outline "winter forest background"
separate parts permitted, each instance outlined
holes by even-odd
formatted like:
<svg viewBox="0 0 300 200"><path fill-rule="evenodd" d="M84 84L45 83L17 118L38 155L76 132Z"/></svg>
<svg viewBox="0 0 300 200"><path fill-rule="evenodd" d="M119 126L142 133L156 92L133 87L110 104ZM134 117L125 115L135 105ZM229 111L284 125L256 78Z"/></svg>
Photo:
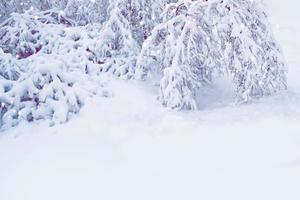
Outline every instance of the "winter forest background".
<svg viewBox="0 0 300 200"><path fill-rule="evenodd" d="M78 113L84 104L86 93L97 93L89 88L83 88L82 84L98 89L101 85L90 78L101 81L101 74L108 73L123 79L155 79L159 85L159 99L164 106L177 110L198 109L201 98L197 97L200 90L208 86L218 77L226 75L233 80L236 93L236 103L247 103L255 99L287 89L286 68L281 50L274 37L263 5L256 1L243 0L211 1L169 1L143 0L93 1L89 0L75 1L38 1L6 1L1 3L2 21L0 32L2 92L1 99L1 124L8 127L17 125L21 121L34 121L47 118L54 123L68 121L72 115Z"/></svg>
<svg viewBox="0 0 300 200"><path fill-rule="evenodd" d="M249 199L299 200L300 113L299 50L300 41L296 36L300 34L299 16L296 3L292 0L281 2L253 0L25 0L0 0L0 200L71 199Z"/></svg>

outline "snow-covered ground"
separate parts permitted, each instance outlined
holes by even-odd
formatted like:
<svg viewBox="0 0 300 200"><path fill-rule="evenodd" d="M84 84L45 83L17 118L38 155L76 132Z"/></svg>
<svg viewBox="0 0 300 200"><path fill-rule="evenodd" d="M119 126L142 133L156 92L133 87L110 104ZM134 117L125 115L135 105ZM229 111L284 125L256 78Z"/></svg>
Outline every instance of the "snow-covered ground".
<svg viewBox="0 0 300 200"><path fill-rule="evenodd" d="M236 106L232 105L231 89L221 83L216 89L203 92L203 109L197 112L180 113L163 109L156 99L157 91L145 83L136 84L132 82L111 81L108 86L113 92L113 98L94 98L89 101L77 117L73 118L69 123L49 128L47 122L42 122L38 125L22 125L12 130L2 133L0 137L0 200L100 200L118 200L122 199L135 200L190 200L194 199L215 200L300 200L300 47L300 14L294 0L278 1L268 0L267 3L276 35L282 45L289 67L289 90L275 96L266 98L250 105Z"/></svg>

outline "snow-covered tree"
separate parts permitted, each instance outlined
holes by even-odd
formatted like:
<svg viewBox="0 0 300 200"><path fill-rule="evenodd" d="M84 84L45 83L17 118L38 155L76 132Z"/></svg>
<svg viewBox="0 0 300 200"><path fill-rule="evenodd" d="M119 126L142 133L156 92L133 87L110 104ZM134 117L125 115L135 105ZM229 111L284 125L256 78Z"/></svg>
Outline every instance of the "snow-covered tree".
<svg viewBox="0 0 300 200"><path fill-rule="evenodd" d="M237 89L238 102L248 102L254 99L273 94L279 91L287 88L286 72L286 68L283 56L280 48L272 33L271 26L268 21L268 18L263 6L258 1L240 0L231 0L220 5L215 4L211 12L215 10L219 10L220 14L227 14L222 18L221 25L218 26L219 32L230 33L230 37L228 39L229 43L225 52L225 57L228 64L228 70L233 76ZM221 26L226 22L228 23L227 27Z"/></svg>
<svg viewBox="0 0 300 200"><path fill-rule="evenodd" d="M67 18L61 13L57 10L51 10L40 12L29 10L22 14L16 13L11 14L11 17L4 21L0 26L0 48L2 48L5 53L9 53L19 59L23 59L28 57L40 51L47 42L40 32L44 32L48 31L44 29L45 24L59 24L64 25L68 27L74 25L73 21Z"/></svg>
<svg viewBox="0 0 300 200"><path fill-rule="evenodd" d="M96 61L101 67L101 72L109 72L119 77L127 79L133 77L136 63L136 59L139 51L139 47L136 41L133 37L132 32L130 28L130 24L127 19L123 16L122 11L122 6L124 6L124 0L118 0L118 2L111 4L109 8L109 19L105 22L101 31L100 36L98 41L98 45L94 51Z"/></svg>
<svg viewBox="0 0 300 200"><path fill-rule="evenodd" d="M107 11L109 3L109 1L105 0L68 0L64 9L64 11L68 17L72 18L74 20L80 25L85 25L89 23L102 23L107 20L108 16L107 15Z"/></svg>
<svg viewBox="0 0 300 200"><path fill-rule="evenodd" d="M7 20L2 23L0 30L0 46L4 51L5 53L9 53L19 58L25 58L35 53L40 50L40 45L39 41L40 37L39 33L37 29L37 25L38 21L30 18L35 16L31 15L27 15L27 16L15 13L13 13L11 17Z"/></svg>
<svg viewBox="0 0 300 200"><path fill-rule="evenodd" d="M99 77L101 73L109 73L126 80L135 76L140 79L153 78L160 80L159 98L164 106L174 109L197 109L198 105L197 95L200 90L214 81L215 76L229 74L236 86L236 94L238 102L247 102L263 96L272 94L286 88L285 64L279 47L275 40L263 7L257 1L247 0L120 0L113 1L99 0L39 0L6 1L0 0L0 20L5 20L0 23L0 127L16 126L20 121L35 121L43 118L55 123L68 121L72 115L78 113L84 103L85 97L99 94L102 84Z"/></svg>
<svg viewBox="0 0 300 200"><path fill-rule="evenodd" d="M162 23L155 27L150 38L145 41L138 61L136 75L139 78L145 78L154 71L158 71L163 73L163 77L160 85L160 98L163 104L169 107L179 109L197 109L196 94L199 89L211 82L214 74L222 74L226 72L232 75L237 89L237 97L240 102L247 102L253 99L267 95L286 88L285 67L280 49L273 36L268 22L266 13L258 2L246 0L218 0L214 1L192 0L186 0L169 4L163 14L164 18Z"/></svg>
<svg viewBox="0 0 300 200"><path fill-rule="evenodd" d="M153 28L159 23L161 19L160 16L167 3L171 2L173 0L126 0L121 3L123 4L121 8L122 15L129 21L131 29L133 33L134 38L138 41L139 45L143 45L142 44L149 36Z"/></svg>
<svg viewBox="0 0 300 200"><path fill-rule="evenodd" d="M93 88L92 84L93 75L97 75L97 64L93 63L87 50L91 45L97 41L95 33L97 29L93 29L88 27L80 28L70 27L70 21L53 10L41 12L28 12L21 14L14 14L1 25L0 30L2 34L0 42L1 46L0 51L0 128L5 128L17 125L20 121L26 121L30 122L42 119L50 120L53 123L60 123L68 121L72 115L78 113L83 105L84 97L88 94L96 94L97 90ZM39 51L34 51L37 47L34 45L38 45ZM71 32L71 28L76 29ZM87 31L82 33L82 29ZM96 87L101 88L100 84Z"/></svg>
<svg viewBox="0 0 300 200"><path fill-rule="evenodd" d="M46 61L48 57L38 57L40 58L30 62L23 60L15 61L20 65L28 65L29 70L25 73L18 74L19 77L15 80L9 80L6 75L0 77L1 85L0 106L0 126L7 127L15 126L22 121L27 121L29 122L44 119L50 120L55 123L60 123L68 121L71 115L77 113L83 105L83 102L79 94L73 79L68 73L65 73L64 69L65 65L59 60L54 61L53 59ZM16 58L11 57L7 58L12 60ZM5 65L7 61L0 63Z"/></svg>
<svg viewBox="0 0 300 200"><path fill-rule="evenodd" d="M104 0L9 0L11 1L4 0L0 0L0 22L8 18L11 13L15 12L22 13L29 9L43 11L51 9L59 10L60 12L65 14L68 18L72 18L75 21L80 25L85 25L89 23L103 23L107 17L107 12L106 14L108 3L110 1Z"/></svg>
<svg viewBox="0 0 300 200"><path fill-rule="evenodd" d="M14 12L18 13L22 13L27 10L29 9L46 10L54 8L59 9L63 9L66 4L67 0L0 0L0 22L1 22L10 16L10 14Z"/></svg>
<svg viewBox="0 0 300 200"><path fill-rule="evenodd" d="M197 90L202 86L210 83L213 70L219 67L222 61L222 57L219 50L220 46L216 41L218 36L207 28L202 26L203 21L202 16L196 14L197 12L195 2L184 1L184 2L173 3L169 4L163 14L163 22L155 27L150 38L145 41L143 48L138 61L138 69L136 74L139 78L143 78L153 71L163 71L163 77L161 81L160 94L160 98L163 104L170 108L183 109L197 109L197 104L195 98Z"/></svg>

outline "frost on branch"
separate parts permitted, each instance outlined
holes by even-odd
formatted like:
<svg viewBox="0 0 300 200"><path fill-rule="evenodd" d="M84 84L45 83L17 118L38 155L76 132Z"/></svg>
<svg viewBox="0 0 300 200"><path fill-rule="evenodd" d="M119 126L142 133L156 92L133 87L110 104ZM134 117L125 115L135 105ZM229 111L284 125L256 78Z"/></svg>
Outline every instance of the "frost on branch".
<svg viewBox="0 0 300 200"><path fill-rule="evenodd" d="M151 37L146 40L144 44L138 61L136 75L139 78L143 79L152 75L156 71L161 72L163 75L160 85L160 98L163 104L170 108L181 109L197 109L196 95L197 91L212 81L215 74L222 74L227 73L232 75L236 88L236 94L239 102L247 102L265 95L269 95L286 88L285 67L281 52L273 36L265 13L260 4L254 1L243 0L191 1L185 1L169 4L166 8L163 14L163 22L154 28Z"/></svg>

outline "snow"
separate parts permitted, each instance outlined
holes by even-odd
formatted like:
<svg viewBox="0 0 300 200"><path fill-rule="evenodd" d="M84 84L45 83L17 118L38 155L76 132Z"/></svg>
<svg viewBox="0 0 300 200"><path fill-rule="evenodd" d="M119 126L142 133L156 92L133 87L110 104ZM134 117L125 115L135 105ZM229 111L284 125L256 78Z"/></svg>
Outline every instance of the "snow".
<svg viewBox="0 0 300 200"><path fill-rule="evenodd" d="M294 0L276 1L267 0L267 4L276 35L282 45L289 67L289 90L248 105L234 106L232 92L228 84L221 80L216 85L216 89L208 89L201 94L201 98L211 100L203 103L202 110L195 112L178 112L164 109L157 100L157 87L145 83L114 80L107 83L107 91L113 91L110 98L98 97L87 99L80 113L67 124L48 127L48 122L39 122L39 124L24 124L0 134L0 200L63 200L67 199L74 200L84 199L91 200L117 200L122 199L139 200L192 199L219 200L300 200L300 194L300 83L299 78L300 66L300 40L297 36L300 32L299 17Z"/></svg>

